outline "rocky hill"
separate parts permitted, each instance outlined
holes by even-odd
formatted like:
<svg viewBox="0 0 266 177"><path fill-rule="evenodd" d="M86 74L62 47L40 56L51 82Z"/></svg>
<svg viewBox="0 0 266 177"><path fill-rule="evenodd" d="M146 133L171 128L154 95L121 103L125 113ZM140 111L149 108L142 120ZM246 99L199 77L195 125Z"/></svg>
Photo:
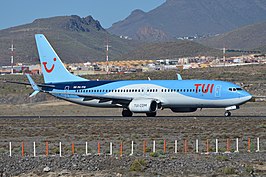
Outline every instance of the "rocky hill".
<svg viewBox="0 0 266 177"><path fill-rule="evenodd" d="M234 30L230 32L226 33L210 38L202 40L200 42L205 45L218 48L223 48L224 46L228 48L241 49L252 49L261 48L262 46L266 46L266 22L262 22L264 23L253 24L255 25L250 25Z"/></svg>
<svg viewBox="0 0 266 177"><path fill-rule="evenodd" d="M55 17L42 19L38 19L29 24L23 25L2 30L0 30L0 65L9 64L10 62L10 50L9 50L12 40L15 46L15 62L38 63L38 59L37 50L35 46L34 34L40 33L45 34L64 62L71 63L78 62L105 60L105 43L108 38L112 47L110 54L110 58L114 59L119 57L130 50L134 49L136 43L128 40L122 39L116 36L109 34L106 30L102 28L101 24L90 16L83 18L76 16L61 16L59 17Z"/></svg>
<svg viewBox="0 0 266 177"><path fill-rule="evenodd" d="M128 36L134 39L145 40L168 40L177 37L189 36L198 34L199 35L204 35L222 33L247 25L257 23L266 20L266 0L221 0L217 1L211 0L166 0L165 3L153 10L146 13L140 10L133 11L132 14L125 19L114 24L107 30L114 34Z"/></svg>
<svg viewBox="0 0 266 177"><path fill-rule="evenodd" d="M152 43L144 45L124 55L123 54L123 58L128 59L162 59L173 58L186 57L202 55L221 56L222 56L222 52L219 50L208 47L192 41L177 41L173 42L164 42Z"/></svg>

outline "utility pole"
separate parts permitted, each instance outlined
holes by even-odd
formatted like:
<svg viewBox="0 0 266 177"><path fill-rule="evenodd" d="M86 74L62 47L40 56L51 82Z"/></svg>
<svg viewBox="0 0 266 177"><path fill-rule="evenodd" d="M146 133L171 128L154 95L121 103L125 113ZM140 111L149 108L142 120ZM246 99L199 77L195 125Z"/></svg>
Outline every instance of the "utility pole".
<svg viewBox="0 0 266 177"><path fill-rule="evenodd" d="M226 59L226 48L224 46L223 51L223 57L224 65L225 67Z"/></svg>
<svg viewBox="0 0 266 177"><path fill-rule="evenodd" d="M105 44L106 50L106 72L108 75L109 71L109 49L111 46L109 44L109 40L107 36L106 46Z"/></svg>
<svg viewBox="0 0 266 177"><path fill-rule="evenodd" d="M12 41L11 48L9 48L11 51L11 74L14 74L14 51L15 49L13 43L13 39Z"/></svg>

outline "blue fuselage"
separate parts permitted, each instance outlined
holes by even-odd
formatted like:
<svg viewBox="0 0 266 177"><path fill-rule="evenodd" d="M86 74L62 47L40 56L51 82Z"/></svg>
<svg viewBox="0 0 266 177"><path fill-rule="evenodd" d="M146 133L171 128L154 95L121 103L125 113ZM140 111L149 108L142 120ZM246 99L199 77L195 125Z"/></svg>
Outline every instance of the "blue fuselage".
<svg viewBox="0 0 266 177"><path fill-rule="evenodd" d="M208 108L227 107L233 105L240 105L251 99L251 95L239 86L229 82L210 80L137 80L130 81L88 81L76 82L52 83L56 88L46 90L54 96L80 104L98 107L124 107L110 102L101 102L97 99L85 100L77 94L88 95L106 95L114 97L126 97L134 99L149 98L159 100L164 108L186 107L201 108ZM63 94L56 94L60 92ZM65 95L61 92L67 93Z"/></svg>

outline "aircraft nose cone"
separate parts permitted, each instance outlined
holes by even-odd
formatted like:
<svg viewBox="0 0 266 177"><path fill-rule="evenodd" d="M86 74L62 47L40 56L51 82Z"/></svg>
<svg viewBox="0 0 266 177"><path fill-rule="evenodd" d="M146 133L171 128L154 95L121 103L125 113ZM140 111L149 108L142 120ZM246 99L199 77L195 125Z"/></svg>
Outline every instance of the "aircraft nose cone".
<svg viewBox="0 0 266 177"><path fill-rule="evenodd" d="M248 101L252 99L252 95L249 93L245 91L242 93L241 92L241 97L245 99L245 101Z"/></svg>
<svg viewBox="0 0 266 177"><path fill-rule="evenodd" d="M252 99L252 95L248 95L250 96L247 96L247 101L251 100Z"/></svg>

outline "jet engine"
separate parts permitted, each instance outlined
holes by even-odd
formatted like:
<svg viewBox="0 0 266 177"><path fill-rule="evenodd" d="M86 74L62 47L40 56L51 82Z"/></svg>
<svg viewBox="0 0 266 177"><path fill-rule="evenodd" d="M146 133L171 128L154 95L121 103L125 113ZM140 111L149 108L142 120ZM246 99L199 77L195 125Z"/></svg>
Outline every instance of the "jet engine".
<svg viewBox="0 0 266 177"><path fill-rule="evenodd" d="M156 100L152 99L135 99L131 101L128 107L131 112L138 113L147 113L156 112L159 107L160 109L160 102L159 104Z"/></svg>

